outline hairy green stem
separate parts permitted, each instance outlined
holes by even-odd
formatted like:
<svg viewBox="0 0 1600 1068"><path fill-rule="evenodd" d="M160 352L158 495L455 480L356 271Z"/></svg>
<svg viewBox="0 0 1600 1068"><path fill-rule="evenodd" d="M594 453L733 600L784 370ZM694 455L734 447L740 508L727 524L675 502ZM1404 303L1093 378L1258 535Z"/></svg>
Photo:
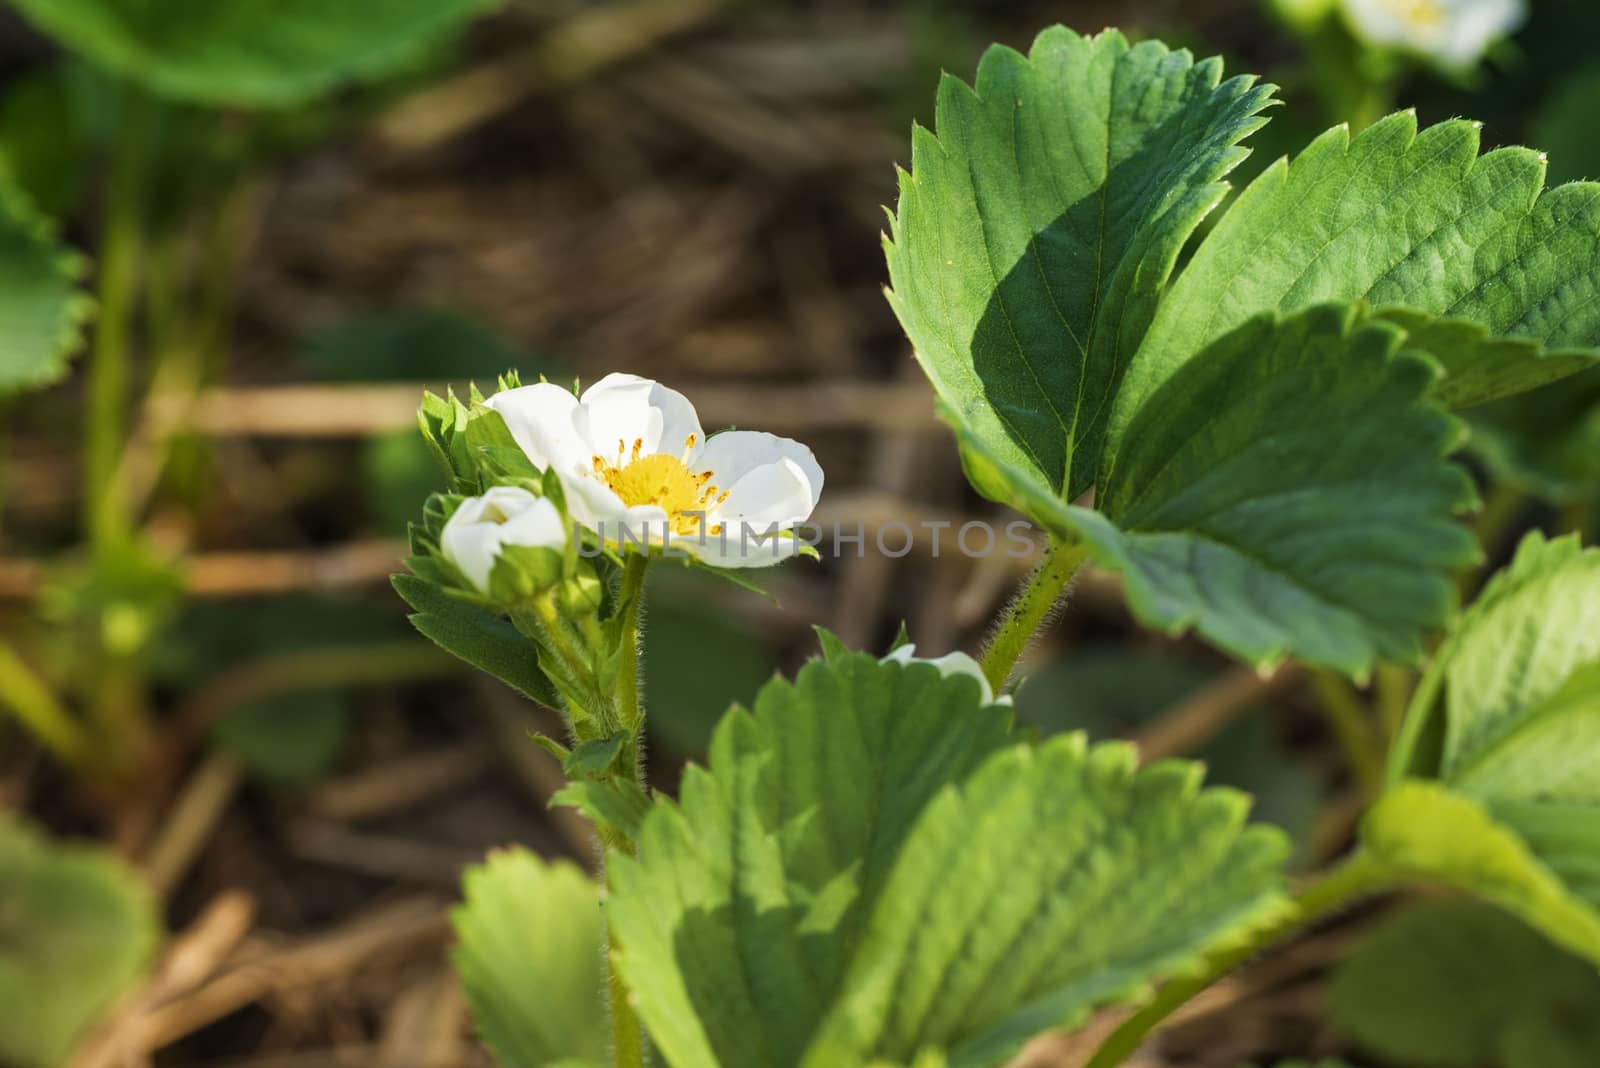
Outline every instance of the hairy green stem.
<svg viewBox="0 0 1600 1068"><path fill-rule="evenodd" d="M1172 980L1162 987L1150 1003L1123 1022L1099 1047L1084 1068L1116 1068L1133 1056L1152 1030L1187 1002L1228 973L1286 937L1357 901L1394 885L1392 872L1359 852L1297 895L1282 914L1237 944L1209 955L1196 975Z"/></svg>
<svg viewBox="0 0 1600 1068"><path fill-rule="evenodd" d="M1385 773L1383 752L1374 733L1368 712L1357 693L1344 678L1325 670L1317 670L1312 675L1311 681L1319 699L1319 704L1352 769L1364 797L1371 800L1383 789Z"/></svg>
<svg viewBox="0 0 1600 1068"><path fill-rule="evenodd" d="M1011 604L983 655L982 668L986 678L997 695L1001 692L1013 669L1088 554L1088 547L1080 543L1052 539L1040 564L1027 580Z"/></svg>
<svg viewBox="0 0 1600 1068"><path fill-rule="evenodd" d="M621 765L641 789L647 789L641 744L644 711L640 693L641 676L639 662L640 627L645 580L650 559L641 552L627 555L618 597L623 619L619 635L621 662L617 682L616 709L622 727L628 734ZM611 1011L614 1062L617 1068L643 1068L646 1060L641 1026L630 1002L628 989L615 964L619 947L613 931L607 957L609 999ZM632 854L636 844L618 833L608 847Z"/></svg>
<svg viewBox="0 0 1600 1068"><path fill-rule="evenodd" d="M0 644L0 702L9 707L19 721L61 760L70 767L87 768L96 762L96 750L88 734L59 701L50 689L13 649Z"/></svg>
<svg viewBox="0 0 1600 1068"><path fill-rule="evenodd" d="M611 1009L613 1053L615 1068L643 1068L646 1062L642 1029L631 1004L629 990L616 965L616 954L619 948L613 933L607 955L608 993Z"/></svg>
<svg viewBox="0 0 1600 1068"><path fill-rule="evenodd" d="M628 555L618 596L624 616L622 632L620 636L622 661L618 687L618 710L623 728L636 733L641 727L642 707L639 694L640 685L638 646L644 582L649 560L642 552Z"/></svg>

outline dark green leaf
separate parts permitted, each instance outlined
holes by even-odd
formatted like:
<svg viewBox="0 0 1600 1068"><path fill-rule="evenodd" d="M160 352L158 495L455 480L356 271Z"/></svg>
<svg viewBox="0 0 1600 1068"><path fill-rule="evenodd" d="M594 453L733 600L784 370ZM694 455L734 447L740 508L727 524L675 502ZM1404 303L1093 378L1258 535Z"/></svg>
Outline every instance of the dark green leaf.
<svg viewBox="0 0 1600 1068"><path fill-rule="evenodd" d="M628 739L627 732L616 732L603 739L593 739L575 746L563 762L564 769L570 777L602 776L609 771Z"/></svg>
<svg viewBox="0 0 1600 1068"><path fill-rule="evenodd" d="M1361 299L1378 308L1396 306L1478 324L1494 336L1534 341L1552 357L1594 359L1600 350L1600 184L1568 184L1542 193L1545 165L1539 154L1523 148L1500 149L1479 157L1479 124L1457 119L1418 131L1414 112L1391 114L1352 139L1347 127L1336 127L1317 139L1291 163L1281 159L1257 178L1229 209L1172 286L1129 369L1112 421L1113 449L1156 389L1206 345L1265 310L1291 311L1324 301ZM1460 388L1464 400L1485 399L1477 386ZM1518 359L1537 359L1531 346Z"/></svg>
<svg viewBox="0 0 1600 1068"><path fill-rule="evenodd" d="M210 105L290 106L349 82L380 77L415 61L428 48L492 5L494 0L344 0L336 5L304 0L170 0L134 4L113 0L13 0L13 4L39 29L57 38L64 46L163 95Z"/></svg>
<svg viewBox="0 0 1600 1068"><path fill-rule="evenodd" d="M1272 90L1241 76L1222 82L1219 59L1200 61L1151 40L1132 46L1115 30L1086 39L1061 26L1041 32L1027 56L997 45L981 61L974 89L947 75L940 84L936 136L920 126L913 131L912 171L901 174L899 202L885 246L891 281L891 303L953 420L986 449L1051 494L1074 498L1093 482L1112 398L1183 244L1226 191L1220 180L1246 154L1237 144L1261 124Z"/></svg>
<svg viewBox="0 0 1600 1068"><path fill-rule="evenodd" d="M538 702L552 708L560 707L556 692L538 666L536 648L509 623L466 601L453 596L439 587L412 575L398 574L391 579L395 589L416 612L410 618L417 630L449 652L497 678Z"/></svg>
<svg viewBox="0 0 1600 1068"><path fill-rule="evenodd" d="M289 694L260 701L235 709L219 722L213 733L214 743L240 759L249 771L270 783L292 787L310 784L331 770L343 747L350 726L346 703L337 693L313 691Z"/></svg>
<svg viewBox="0 0 1600 1068"><path fill-rule="evenodd" d="M1365 938L1336 971L1330 993L1331 1016L1337 1028L1386 1062L1415 1068L1586 1068L1600 1062L1600 976L1590 963L1561 951L1522 923L1498 909L1468 901L1452 901L1415 907L1389 920ZM1528 1057L1531 1036L1542 1035L1537 1058Z"/></svg>

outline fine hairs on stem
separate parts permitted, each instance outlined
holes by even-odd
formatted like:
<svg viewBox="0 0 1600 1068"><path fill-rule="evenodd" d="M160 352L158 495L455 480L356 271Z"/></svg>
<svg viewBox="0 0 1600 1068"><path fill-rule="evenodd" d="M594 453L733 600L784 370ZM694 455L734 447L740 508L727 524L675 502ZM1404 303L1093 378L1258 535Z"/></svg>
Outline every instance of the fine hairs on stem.
<svg viewBox="0 0 1600 1068"><path fill-rule="evenodd" d="M996 694L1001 693L1019 659L1040 633L1058 619L1065 610L1072 581L1089 552L1086 545L1052 538L1039 565L1024 582L1003 612L981 660L984 674Z"/></svg>

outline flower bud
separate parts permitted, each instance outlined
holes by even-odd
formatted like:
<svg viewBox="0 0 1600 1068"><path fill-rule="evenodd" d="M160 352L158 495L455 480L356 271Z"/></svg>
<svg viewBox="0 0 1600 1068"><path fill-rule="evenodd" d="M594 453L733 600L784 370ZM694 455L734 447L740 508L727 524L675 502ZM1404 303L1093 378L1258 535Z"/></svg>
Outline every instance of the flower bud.
<svg viewBox="0 0 1600 1068"><path fill-rule="evenodd" d="M555 504L519 487L501 486L489 489L483 496L465 498L442 528L439 551L479 592L489 594L500 600L515 600L547 587L560 578L563 553L567 539L565 524Z"/></svg>

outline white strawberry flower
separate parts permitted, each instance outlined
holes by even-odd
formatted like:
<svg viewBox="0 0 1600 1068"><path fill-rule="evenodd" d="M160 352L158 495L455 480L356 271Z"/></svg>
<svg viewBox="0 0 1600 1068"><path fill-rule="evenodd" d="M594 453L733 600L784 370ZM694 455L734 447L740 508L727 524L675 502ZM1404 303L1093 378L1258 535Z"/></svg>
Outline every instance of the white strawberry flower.
<svg viewBox="0 0 1600 1068"><path fill-rule="evenodd" d="M1527 17L1526 0L1343 0L1343 9L1353 33L1366 44L1418 54L1447 69L1459 70L1474 66L1491 45L1515 31Z"/></svg>
<svg viewBox="0 0 1600 1068"><path fill-rule="evenodd" d="M900 646L882 658L882 662L895 662L904 664L919 663L931 664L945 677L965 675L976 679L979 684L982 704L986 705L996 703L993 690L978 661L966 653L955 651L938 658L921 658L915 656L915 645L908 643ZM999 699L999 704L1011 704L1012 698L1008 695Z"/></svg>
<svg viewBox="0 0 1600 1068"><path fill-rule="evenodd" d="M567 538L565 524L559 511L551 501L518 487L500 486L491 488L481 496L465 498L447 521L440 534L440 551L479 591L487 593L490 588L490 576L504 546L563 549Z"/></svg>
<svg viewBox="0 0 1600 1068"><path fill-rule="evenodd" d="M485 402L502 416L515 440L536 467L554 470L563 485L571 518L615 545L628 546L648 539L650 547L683 550L718 567L766 566L797 553L803 545L791 529L811 516L823 486L823 473L809 448L791 439L754 431L727 431L706 439L693 405L681 394L654 381L630 374L612 373L577 396L559 385L543 383L504 390Z"/></svg>

